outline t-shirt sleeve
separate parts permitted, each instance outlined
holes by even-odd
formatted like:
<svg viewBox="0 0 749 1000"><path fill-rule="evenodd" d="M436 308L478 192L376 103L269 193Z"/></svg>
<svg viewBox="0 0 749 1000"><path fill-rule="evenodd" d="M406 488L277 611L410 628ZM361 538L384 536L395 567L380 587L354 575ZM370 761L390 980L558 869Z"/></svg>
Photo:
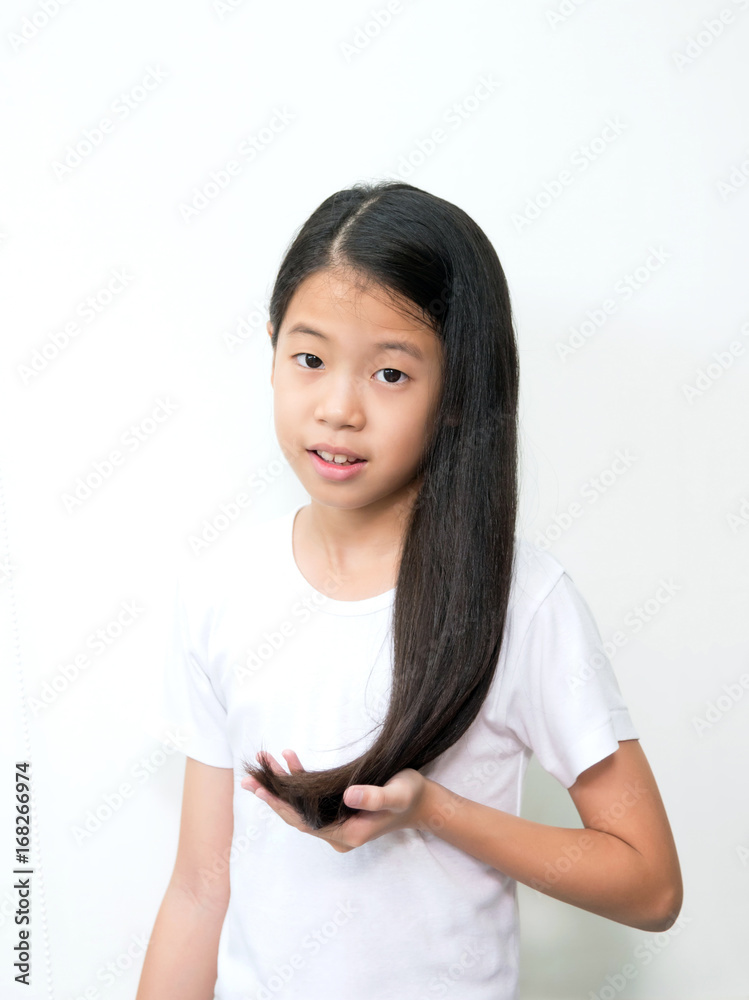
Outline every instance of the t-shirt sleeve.
<svg viewBox="0 0 749 1000"><path fill-rule="evenodd" d="M177 744L186 755L207 764L220 767L233 767L234 763L227 727L227 713L222 694L212 677L206 653L209 622L206 608L195 595L186 578L181 576L174 586L171 626L168 631L162 690L162 707L164 724L174 726L180 735Z"/></svg>
<svg viewBox="0 0 749 1000"><path fill-rule="evenodd" d="M558 579L537 609L521 642L519 654L514 658L506 704L507 724L521 742L531 749L544 769L569 788L583 771L617 750L619 741L639 738L625 703L610 661L604 651L601 637L592 612L566 571Z"/></svg>

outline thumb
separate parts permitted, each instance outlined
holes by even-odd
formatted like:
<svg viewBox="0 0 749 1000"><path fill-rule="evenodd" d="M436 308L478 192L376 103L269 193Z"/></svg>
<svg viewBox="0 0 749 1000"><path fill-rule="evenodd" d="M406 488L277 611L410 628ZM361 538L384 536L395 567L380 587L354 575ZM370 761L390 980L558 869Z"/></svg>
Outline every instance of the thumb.
<svg viewBox="0 0 749 1000"><path fill-rule="evenodd" d="M354 808L363 807L367 798L367 793L364 786L351 786L345 790L343 797L344 803L348 806Z"/></svg>
<svg viewBox="0 0 749 1000"><path fill-rule="evenodd" d="M376 811L384 809L388 809L398 812L402 811L407 807L409 795L408 790L397 775L384 786L370 785L359 785L351 786L345 790L343 797L344 803L350 807Z"/></svg>

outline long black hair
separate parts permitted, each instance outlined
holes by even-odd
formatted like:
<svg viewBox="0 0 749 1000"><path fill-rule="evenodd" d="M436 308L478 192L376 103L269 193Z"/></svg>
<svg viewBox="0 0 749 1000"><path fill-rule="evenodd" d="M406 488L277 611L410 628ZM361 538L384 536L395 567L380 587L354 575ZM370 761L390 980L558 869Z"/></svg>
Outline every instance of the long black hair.
<svg viewBox="0 0 749 1000"><path fill-rule="evenodd" d="M406 302L438 333L443 351L443 383L434 429L425 446L417 476L422 482L405 522L393 613L393 667L389 707L371 748L346 765L323 770L276 774L264 759L258 766L243 760L244 771L298 810L311 828L342 822L359 811L345 804L342 793L352 784L383 785L402 768L420 769L454 744L475 720L497 670L512 579L518 488L517 408L519 375L517 350L507 281L495 250L482 229L460 207L407 183L387 180L376 183L359 183L324 200L295 235L283 258L271 296L269 311L274 352L288 304L302 281L318 271L335 270L353 274Z"/></svg>

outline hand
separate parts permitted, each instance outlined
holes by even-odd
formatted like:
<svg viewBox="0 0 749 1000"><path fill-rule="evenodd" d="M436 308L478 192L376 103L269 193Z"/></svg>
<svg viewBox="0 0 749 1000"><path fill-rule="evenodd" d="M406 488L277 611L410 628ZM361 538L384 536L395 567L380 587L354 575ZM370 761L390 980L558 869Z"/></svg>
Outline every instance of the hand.
<svg viewBox="0 0 749 1000"><path fill-rule="evenodd" d="M351 785L343 793L344 804L363 811L340 824L331 824L316 830L306 824L297 810L270 792L249 775L242 780L241 787L253 791L289 824L302 832L308 833L327 841L337 852L344 853L392 831L416 826L419 810L424 794L427 780L416 769L406 768L389 779L384 786L368 785ZM296 752L284 749L283 754L291 772L304 770ZM264 757L276 773L287 773L271 754L261 751L256 756L258 760Z"/></svg>

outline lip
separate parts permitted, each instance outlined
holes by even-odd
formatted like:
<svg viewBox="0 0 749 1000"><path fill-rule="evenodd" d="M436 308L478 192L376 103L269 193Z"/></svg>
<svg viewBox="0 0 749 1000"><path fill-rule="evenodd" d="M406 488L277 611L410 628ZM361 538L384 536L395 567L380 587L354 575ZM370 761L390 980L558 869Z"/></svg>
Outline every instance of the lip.
<svg viewBox="0 0 749 1000"><path fill-rule="evenodd" d="M331 445L327 443L316 443L306 450L316 451L319 450L328 452L334 454L343 454L352 459L359 459L363 457L344 447Z"/></svg>
<svg viewBox="0 0 749 1000"><path fill-rule="evenodd" d="M325 462L313 449L307 449L308 453L313 466L318 473L325 479L337 482L347 480L355 476L361 472L367 464L367 460L362 460L350 465L346 464L337 465ZM344 454L343 450L335 453ZM321 450L328 450L326 447Z"/></svg>

